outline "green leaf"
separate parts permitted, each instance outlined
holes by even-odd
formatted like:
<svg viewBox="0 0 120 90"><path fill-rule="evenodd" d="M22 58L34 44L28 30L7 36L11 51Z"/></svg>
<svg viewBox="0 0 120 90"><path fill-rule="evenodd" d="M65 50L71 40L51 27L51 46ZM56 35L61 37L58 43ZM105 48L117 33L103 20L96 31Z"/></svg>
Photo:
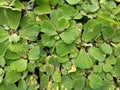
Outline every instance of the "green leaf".
<svg viewBox="0 0 120 90"><path fill-rule="evenodd" d="M15 52L13 52L9 49L8 49L5 54L5 58L8 59L19 59L21 57Z"/></svg>
<svg viewBox="0 0 120 90"><path fill-rule="evenodd" d="M22 72L26 70L27 68L27 60L22 59L18 59L20 60L14 61L14 62L10 64L10 68L13 70L17 71L18 72Z"/></svg>
<svg viewBox="0 0 120 90"><path fill-rule="evenodd" d="M16 72L10 71L6 73L5 79L8 83L12 84L16 82L21 78L21 74Z"/></svg>
<svg viewBox="0 0 120 90"><path fill-rule="evenodd" d="M74 79L74 90L83 90L83 89L85 85L85 77L84 76L80 76L80 77Z"/></svg>
<svg viewBox="0 0 120 90"><path fill-rule="evenodd" d="M61 82L61 73L60 73L57 71L56 70L52 76L53 80L53 81L58 83Z"/></svg>
<svg viewBox="0 0 120 90"><path fill-rule="evenodd" d="M27 89L27 87L26 83L24 79L21 79L18 84L18 90L23 90Z"/></svg>
<svg viewBox="0 0 120 90"><path fill-rule="evenodd" d="M82 40L86 42L90 41L95 38L99 33L100 35L101 27L102 27L100 23L96 20L92 19L94 20L90 20L85 24L83 33L82 38Z"/></svg>
<svg viewBox="0 0 120 90"><path fill-rule="evenodd" d="M104 62L105 56L103 52L102 52L100 48L91 47L89 50L89 54L97 60L102 62L103 60Z"/></svg>
<svg viewBox="0 0 120 90"><path fill-rule="evenodd" d="M0 66L4 67L6 62L4 57L1 57L0 55Z"/></svg>
<svg viewBox="0 0 120 90"><path fill-rule="evenodd" d="M106 72L110 72L114 69L113 68L110 64L107 64L103 65L103 70Z"/></svg>
<svg viewBox="0 0 120 90"><path fill-rule="evenodd" d="M67 30L66 30L61 33L60 36L63 41L68 44L71 44L74 40L75 42L75 40L78 36L78 31L76 29L72 28Z"/></svg>
<svg viewBox="0 0 120 90"><path fill-rule="evenodd" d="M114 70L117 76L120 76L120 58L117 58L117 61L114 67Z"/></svg>
<svg viewBox="0 0 120 90"><path fill-rule="evenodd" d="M58 34L57 33L54 25L50 22L46 20L44 20L41 25L41 31L45 33L46 35L51 36Z"/></svg>
<svg viewBox="0 0 120 90"><path fill-rule="evenodd" d="M66 0L69 4L73 5L77 4L82 0Z"/></svg>
<svg viewBox="0 0 120 90"><path fill-rule="evenodd" d="M23 26L19 31L21 37L25 39L33 41L37 40L37 38L39 31L39 26L36 24L27 24Z"/></svg>
<svg viewBox="0 0 120 90"><path fill-rule="evenodd" d="M45 14L49 14L51 11L50 5L46 4L41 4L43 5L37 6L34 8L34 13L40 15Z"/></svg>
<svg viewBox="0 0 120 90"><path fill-rule="evenodd" d="M41 35L42 40L41 38L42 42L42 43L44 46L51 47L53 46L55 42L54 38L49 36L45 34Z"/></svg>
<svg viewBox="0 0 120 90"><path fill-rule="evenodd" d="M4 74L4 70L2 69L0 69L0 85L2 83Z"/></svg>
<svg viewBox="0 0 120 90"><path fill-rule="evenodd" d="M108 64L112 65L116 64L117 61L115 57L113 56L108 56L106 59L106 64Z"/></svg>
<svg viewBox="0 0 120 90"><path fill-rule="evenodd" d="M119 25L119 23L117 21L110 17L103 14L98 14L98 17L102 19L106 20L112 23Z"/></svg>
<svg viewBox="0 0 120 90"><path fill-rule="evenodd" d="M71 44L67 45L69 44L66 44L62 41L58 41L56 47L56 51L59 56L65 56L70 53L71 53L71 52L74 48L75 47Z"/></svg>
<svg viewBox="0 0 120 90"><path fill-rule="evenodd" d="M93 63L93 62L89 55L88 56L88 52L87 54L84 49L81 49L76 59L75 58L75 62L76 66L81 68L82 69L87 69L92 67Z"/></svg>
<svg viewBox="0 0 120 90"><path fill-rule="evenodd" d="M104 53L108 54L112 54L112 48L109 44L103 43L102 45L101 43L101 48Z"/></svg>
<svg viewBox="0 0 120 90"><path fill-rule="evenodd" d="M29 51L28 56L30 60L38 60L40 57L40 50L39 46L36 46L34 47Z"/></svg>
<svg viewBox="0 0 120 90"><path fill-rule="evenodd" d="M49 76L47 75L42 75L41 78L40 82L41 88L47 88L49 80Z"/></svg>
<svg viewBox="0 0 120 90"><path fill-rule="evenodd" d="M0 44L0 56L4 56L6 52L6 51L9 47L10 46L10 42L7 40L1 43Z"/></svg>
<svg viewBox="0 0 120 90"><path fill-rule="evenodd" d="M25 9L25 6L18 0L14 0L13 7L14 5L16 9L17 8L21 10L21 9Z"/></svg>
<svg viewBox="0 0 120 90"><path fill-rule="evenodd" d="M5 14L9 25L11 29L12 29L16 30L18 27L20 22L21 16L21 12L19 11L9 9L5 9Z"/></svg>
<svg viewBox="0 0 120 90"><path fill-rule="evenodd" d="M73 83L72 79L71 79L67 76L62 76L60 84L60 90L71 90L73 87Z"/></svg>
<svg viewBox="0 0 120 90"><path fill-rule="evenodd" d="M84 4L83 3L82 8L89 12L96 12L99 8L99 6L97 5L92 5Z"/></svg>
<svg viewBox="0 0 120 90"><path fill-rule="evenodd" d="M48 61L48 63L54 66L55 67L59 67L60 65L60 64L57 58L53 56L52 55Z"/></svg>
<svg viewBox="0 0 120 90"><path fill-rule="evenodd" d="M9 38L9 34L4 30L5 29L0 26L0 42L2 42L8 39Z"/></svg>
<svg viewBox="0 0 120 90"><path fill-rule="evenodd" d="M96 73L101 73L102 71L102 67L99 65L94 65L93 67L93 71Z"/></svg>
<svg viewBox="0 0 120 90"><path fill-rule="evenodd" d="M103 84L103 82L102 78L98 76L95 74L91 74L88 76L89 82L90 80L89 84L92 89L96 89L96 90L100 88Z"/></svg>
<svg viewBox="0 0 120 90"><path fill-rule="evenodd" d="M105 40L110 39L115 35L115 30L111 27L106 27L102 29L102 34Z"/></svg>
<svg viewBox="0 0 120 90"><path fill-rule="evenodd" d="M57 25L59 30L62 31L67 28L69 27L69 21L63 17L62 17L58 19L58 21Z"/></svg>
<svg viewBox="0 0 120 90"><path fill-rule="evenodd" d="M49 64L45 65L45 71L48 75L52 75L54 71L54 67L51 65L47 65Z"/></svg>

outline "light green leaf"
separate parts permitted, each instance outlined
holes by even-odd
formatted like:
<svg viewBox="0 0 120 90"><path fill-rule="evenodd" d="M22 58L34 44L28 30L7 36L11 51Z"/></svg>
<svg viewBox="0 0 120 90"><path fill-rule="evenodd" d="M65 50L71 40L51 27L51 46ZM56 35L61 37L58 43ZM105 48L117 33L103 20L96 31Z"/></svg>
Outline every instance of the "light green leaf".
<svg viewBox="0 0 120 90"><path fill-rule="evenodd" d="M0 66L4 67L6 62L4 57L1 57L0 55Z"/></svg>
<svg viewBox="0 0 120 90"><path fill-rule="evenodd" d="M103 14L98 14L98 17L102 19L106 20L112 23L119 25L119 23L117 21L110 17Z"/></svg>
<svg viewBox="0 0 120 90"><path fill-rule="evenodd" d="M66 44L62 41L58 41L56 47L56 51L59 56L64 56L70 53L71 53L71 52L74 48L75 47L71 44L67 45L69 44Z"/></svg>
<svg viewBox="0 0 120 90"><path fill-rule="evenodd" d="M89 84L92 89L96 89L96 90L100 88L102 85L103 87L103 82L102 78L98 76L95 74L90 74L88 77L89 81L90 80Z"/></svg>
<svg viewBox="0 0 120 90"><path fill-rule="evenodd" d="M82 69L87 69L92 67L93 63L92 59L90 57L85 51L84 49L81 49L76 59L75 58L75 62L76 66L81 68Z"/></svg>
<svg viewBox="0 0 120 90"><path fill-rule="evenodd" d="M85 24L83 33L82 38L82 40L87 42L92 40L93 39L99 34L100 34L101 29L102 27L100 23L96 20L92 19L94 20L90 20Z"/></svg>
<svg viewBox="0 0 120 90"><path fill-rule="evenodd" d="M48 64L44 66L45 70L45 71L48 75L52 75L54 71L54 67L51 65Z"/></svg>
<svg viewBox="0 0 120 90"><path fill-rule="evenodd" d="M85 85L85 77L84 76L80 76L80 77L74 79L74 90L83 90L83 89Z"/></svg>
<svg viewBox="0 0 120 90"><path fill-rule="evenodd" d="M43 34L42 36L41 34L42 42L42 43L44 46L51 47L53 46L55 42L54 38L49 36L45 34Z"/></svg>
<svg viewBox="0 0 120 90"><path fill-rule="evenodd" d="M18 84L18 90L23 90L27 89L27 87L26 83L24 79L21 79Z"/></svg>
<svg viewBox="0 0 120 90"><path fill-rule="evenodd" d="M57 25L59 30L62 31L67 28L69 27L69 21L63 17L62 17L58 19L58 21Z"/></svg>
<svg viewBox="0 0 120 90"><path fill-rule="evenodd" d="M109 44L103 43L102 45L101 43L101 48L104 53L108 54L112 54L112 48Z"/></svg>
<svg viewBox="0 0 120 90"><path fill-rule="evenodd" d="M113 56L108 56L106 59L106 64L108 64L112 65L116 64L117 61L115 57Z"/></svg>
<svg viewBox="0 0 120 90"><path fill-rule="evenodd" d="M30 60L38 60L40 57L40 50L39 46L36 46L34 47L29 51L28 56Z"/></svg>
<svg viewBox="0 0 120 90"><path fill-rule="evenodd" d="M9 25L11 29L12 29L16 30L18 27L20 22L21 16L21 12L19 11L9 9L5 9L5 14Z"/></svg>
<svg viewBox="0 0 120 90"><path fill-rule="evenodd" d="M5 79L8 83L12 84L16 82L21 78L21 74L16 72L10 71L6 73Z"/></svg>
<svg viewBox="0 0 120 90"><path fill-rule="evenodd" d="M45 33L46 35L51 36L58 34L57 33L54 25L50 22L46 20L44 20L41 25L41 31Z"/></svg>
<svg viewBox="0 0 120 90"><path fill-rule="evenodd" d="M9 38L10 43L11 42L15 42L16 43L20 40L20 36L19 36L15 33L16 34L12 34Z"/></svg>
<svg viewBox="0 0 120 90"><path fill-rule="evenodd" d="M106 72L110 72L114 69L113 68L110 64L107 64L103 65L103 70Z"/></svg>
<svg viewBox="0 0 120 90"><path fill-rule="evenodd" d="M5 31L0 25L0 42L2 42L8 39L9 37L9 35L7 31Z"/></svg>
<svg viewBox="0 0 120 90"><path fill-rule="evenodd" d="M43 5L37 6L34 8L34 13L40 15L45 14L49 14L51 11L50 5L46 4L41 4Z"/></svg>
<svg viewBox="0 0 120 90"><path fill-rule="evenodd" d="M89 50L89 54L97 60L102 62L103 60L104 62L105 56L103 52L102 52L100 48L91 47Z"/></svg>
<svg viewBox="0 0 120 90"><path fill-rule="evenodd" d="M41 78L40 82L41 88L47 88L49 80L49 76L47 75L42 75Z"/></svg>
<svg viewBox="0 0 120 90"><path fill-rule="evenodd" d="M18 59L20 60L14 61L14 62L10 64L10 68L13 70L17 71L18 72L22 72L26 70L27 68L27 60L22 59Z"/></svg>
<svg viewBox="0 0 120 90"><path fill-rule="evenodd" d="M6 52L6 51L9 47L10 46L10 42L7 40L1 43L0 44L0 56L4 56Z"/></svg>
<svg viewBox="0 0 120 90"><path fill-rule="evenodd" d="M71 79L67 76L62 76L60 84L60 90L71 90L73 87L73 83L72 79Z"/></svg>
<svg viewBox="0 0 120 90"><path fill-rule="evenodd" d="M13 5L11 5L16 7L14 8L17 8L21 10L21 9L25 9L25 6L22 4L24 3L22 3L18 0L14 0Z"/></svg>
<svg viewBox="0 0 120 90"><path fill-rule="evenodd" d="M114 70L117 76L120 76L120 58L117 58L117 61L114 67Z"/></svg>
<svg viewBox="0 0 120 90"><path fill-rule="evenodd" d="M58 83L61 82L61 73L60 73L57 71L56 70L52 76L53 80L53 81Z"/></svg>
<svg viewBox="0 0 120 90"><path fill-rule="evenodd" d="M93 71L96 73L101 73L102 71L102 67L99 65L94 65L93 67Z"/></svg>
<svg viewBox="0 0 120 90"><path fill-rule="evenodd" d="M20 34L21 37L25 39L33 41L37 40L37 38L39 31L39 26L35 24L27 24L25 25L19 30Z"/></svg>
<svg viewBox="0 0 120 90"><path fill-rule="evenodd" d="M53 56L52 55L48 61L48 63L54 66L55 67L59 67L60 65L60 64L57 58Z"/></svg>
<svg viewBox="0 0 120 90"><path fill-rule="evenodd" d="M75 40L79 35L78 36L78 31L76 29L72 28L71 28L69 29L68 29L62 32L60 35L61 38L65 43L70 44L74 41L75 41Z"/></svg>
<svg viewBox="0 0 120 90"><path fill-rule="evenodd" d="M4 74L4 70L2 69L0 69L0 85L2 83Z"/></svg>
<svg viewBox="0 0 120 90"><path fill-rule="evenodd" d="M77 4L82 0L66 0L69 4L73 5Z"/></svg>

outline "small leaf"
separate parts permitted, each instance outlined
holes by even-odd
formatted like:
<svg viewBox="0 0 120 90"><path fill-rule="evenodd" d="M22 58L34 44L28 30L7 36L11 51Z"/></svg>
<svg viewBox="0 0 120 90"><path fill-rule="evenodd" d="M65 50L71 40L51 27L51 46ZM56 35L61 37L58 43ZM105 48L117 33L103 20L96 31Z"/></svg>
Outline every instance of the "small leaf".
<svg viewBox="0 0 120 90"><path fill-rule="evenodd" d="M99 65L94 65L93 67L93 71L96 73L101 73L102 71L102 67Z"/></svg>
<svg viewBox="0 0 120 90"><path fill-rule="evenodd" d="M0 42L2 42L8 39L9 38L9 34L7 33L8 32L3 29L5 28L0 27Z"/></svg>
<svg viewBox="0 0 120 90"><path fill-rule="evenodd" d="M115 57L113 56L108 56L106 59L106 64L112 65L116 64L117 61Z"/></svg>
<svg viewBox="0 0 120 90"><path fill-rule="evenodd" d="M42 75L41 78L40 82L41 88L47 88L49 80L49 76L47 75Z"/></svg>
<svg viewBox="0 0 120 90"><path fill-rule="evenodd" d="M93 63L92 59L90 57L85 51L86 50L82 49L81 50L78 55L76 60L75 61L76 66L81 68L82 69L87 69L92 67Z"/></svg>
<svg viewBox="0 0 120 90"><path fill-rule="evenodd" d="M63 41L68 44L71 44L74 40L75 42L75 40L78 36L78 31L76 29L72 28L67 30L66 30L61 33L60 36ZM70 37L70 38L69 39L69 37Z"/></svg>
<svg viewBox="0 0 120 90"><path fill-rule="evenodd" d="M66 0L69 4L73 5L77 4L82 0Z"/></svg>
<svg viewBox="0 0 120 90"><path fill-rule="evenodd" d="M38 60L40 57L40 50L39 46L36 46L34 47L29 51L28 56L30 60Z"/></svg>
<svg viewBox="0 0 120 90"><path fill-rule="evenodd" d="M60 28L60 31L64 31L63 30L69 27L69 21L66 19L62 17L58 19L58 23L57 24L59 30Z"/></svg>
<svg viewBox="0 0 120 90"><path fill-rule="evenodd" d="M56 47L56 51L59 56L64 56L70 53L71 53L71 52L74 48L75 47L71 44L67 45L69 44L66 44L62 41L58 41Z"/></svg>
<svg viewBox="0 0 120 90"><path fill-rule="evenodd" d="M45 14L49 14L51 11L50 5L46 4L41 4L43 5L37 6L34 8L34 13L40 15Z"/></svg>
<svg viewBox="0 0 120 90"><path fill-rule="evenodd" d="M16 34L12 34L9 38L10 43L11 42L15 42L16 43L20 40L20 36L19 36Z"/></svg>
<svg viewBox="0 0 120 90"><path fill-rule="evenodd" d="M90 74L88 77L89 81L90 80L89 84L92 89L96 89L96 90L103 86L103 82L102 78L98 76L95 74Z"/></svg>
<svg viewBox="0 0 120 90"><path fill-rule="evenodd" d="M112 54L112 48L109 44L103 43L102 45L101 43L101 48L104 53L108 54Z"/></svg>
<svg viewBox="0 0 120 90"><path fill-rule="evenodd" d="M114 69L113 68L111 65L107 64L104 64L106 65L103 65L103 70L106 72L110 72Z"/></svg>
<svg viewBox="0 0 120 90"><path fill-rule="evenodd" d="M117 61L114 67L114 70L117 76L120 76L120 58L117 58Z"/></svg>
<svg viewBox="0 0 120 90"><path fill-rule="evenodd" d="M5 79L8 83L12 84L16 82L21 78L21 74L16 72L10 71L6 73Z"/></svg>
<svg viewBox="0 0 120 90"><path fill-rule="evenodd" d="M4 56L6 52L6 51L9 47L10 46L10 42L7 40L1 43L0 44L0 56Z"/></svg>
<svg viewBox="0 0 120 90"><path fill-rule="evenodd" d="M45 33L46 35L51 36L58 34L57 33L54 25L50 22L46 20L44 20L41 25L41 31Z"/></svg>
<svg viewBox="0 0 120 90"><path fill-rule="evenodd" d="M4 67L6 62L5 58L0 56L0 66Z"/></svg>
<svg viewBox="0 0 120 90"><path fill-rule="evenodd" d="M53 80L53 81L58 83L61 82L61 74L57 71L56 70L52 76Z"/></svg>
<svg viewBox="0 0 120 90"><path fill-rule="evenodd" d="M89 50L89 54L97 60L100 61L104 61L105 57L103 52L102 52L100 48L91 47Z"/></svg>
<svg viewBox="0 0 120 90"><path fill-rule="evenodd" d="M19 59L21 60L14 61L14 62L10 64L10 68L13 70L17 71L18 72L22 72L26 70L27 68L27 61L23 59Z"/></svg>
<svg viewBox="0 0 120 90"><path fill-rule="evenodd" d="M73 83L72 79L71 79L67 76L62 76L60 84L60 90L71 90L73 87Z"/></svg>

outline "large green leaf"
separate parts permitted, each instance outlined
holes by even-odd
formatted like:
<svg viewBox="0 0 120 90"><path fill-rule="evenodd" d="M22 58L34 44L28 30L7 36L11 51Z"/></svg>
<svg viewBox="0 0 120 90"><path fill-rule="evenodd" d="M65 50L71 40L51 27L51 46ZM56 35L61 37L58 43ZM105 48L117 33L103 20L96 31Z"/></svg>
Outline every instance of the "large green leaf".
<svg viewBox="0 0 120 90"><path fill-rule="evenodd" d="M98 76L95 74L90 74L88 77L89 81L90 80L89 84L92 89L96 89L96 90L100 88L101 86L102 88L103 82L102 78Z"/></svg>
<svg viewBox="0 0 120 90"><path fill-rule="evenodd" d="M93 39L99 34L100 34L101 29L102 27L100 23L96 20L92 19L94 20L90 20L85 24L83 33L82 38L82 40L87 42L92 40Z"/></svg>
<svg viewBox="0 0 120 90"><path fill-rule="evenodd" d="M38 60L40 57L40 50L39 46L36 46L34 47L29 51L28 56L30 60Z"/></svg>
<svg viewBox="0 0 120 90"><path fill-rule="evenodd" d="M87 69L92 67L93 63L92 59L90 57L85 51L86 50L82 49L81 50L78 55L76 59L75 58L75 62L76 66L81 68L82 69Z"/></svg>
<svg viewBox="0 0 120 90"><path fill-rule="evenodd" d="M5 31L1 26L0 29L0 42L2 42L8 39L9 37L9 35L7 31Z"/></svg>
<svg viewBox="0 0 120 90"><path fill-rule="evenodd" d="M41 27L41 31L45 33L46 35L51 36L52 36L57 34L55 27L52 23L46 20L42 22Z"/></svg>
<svg viewBox="0 0 120 90"><path fill-rule="evenodd" d="M27 24L25 25L19 30L20 34L21 37L25 39L33 41L37 40L37 38L39 31L39 26L35 24Z"/></svg>
<svg viewBox="0 0 120 90"><path fill-rule="evenodd" d="M17 71L18 72L22 72L26 70L27 68L27 60L22 59L18 59L20 60L14 61L14 62L10 64L10 68L13 70Z"/></svg>
<svg viewBox="0 0 120 90"><path fill-rule="evenodd" d="M12 84L16 82L21 78L21 74L16 72L10 71L6 73L5 79L8 83Z"/></svg>
<svg viewBox="0 0 120 90"><path fill-rule="evenodd" d="M0 44L0 56L4 56L6 51L9 47L10 46L10 42L7 40L1 43Z"/></svg>
<svg viewBox="0 0 120 90"><path fill-rule="evenodd" d="M62 41L58 41L56 47L56 51L59 56L64 56L70 53L71 53L71 52L74 48L75 47L71 44L67 45L69 44L66 44Z"/></svg>
<svg viewBox="0 0 120 90"><path fill-rule="evenodd" d="M5 9L5 14L8 22L8 26L9 25L11 29L15 29L15 31L18 27L20 22L21 16L21 12L19 11L9 9Z"/></svg>
<svg viewBox="0 0 120 90"><path fill-rule="evenodd" d="M78 36L78 31L74 28L70 28L70 29L63 31L60 35L61 38L65 43L70 44L74 41L75 41L75 40Z"/></svg>

